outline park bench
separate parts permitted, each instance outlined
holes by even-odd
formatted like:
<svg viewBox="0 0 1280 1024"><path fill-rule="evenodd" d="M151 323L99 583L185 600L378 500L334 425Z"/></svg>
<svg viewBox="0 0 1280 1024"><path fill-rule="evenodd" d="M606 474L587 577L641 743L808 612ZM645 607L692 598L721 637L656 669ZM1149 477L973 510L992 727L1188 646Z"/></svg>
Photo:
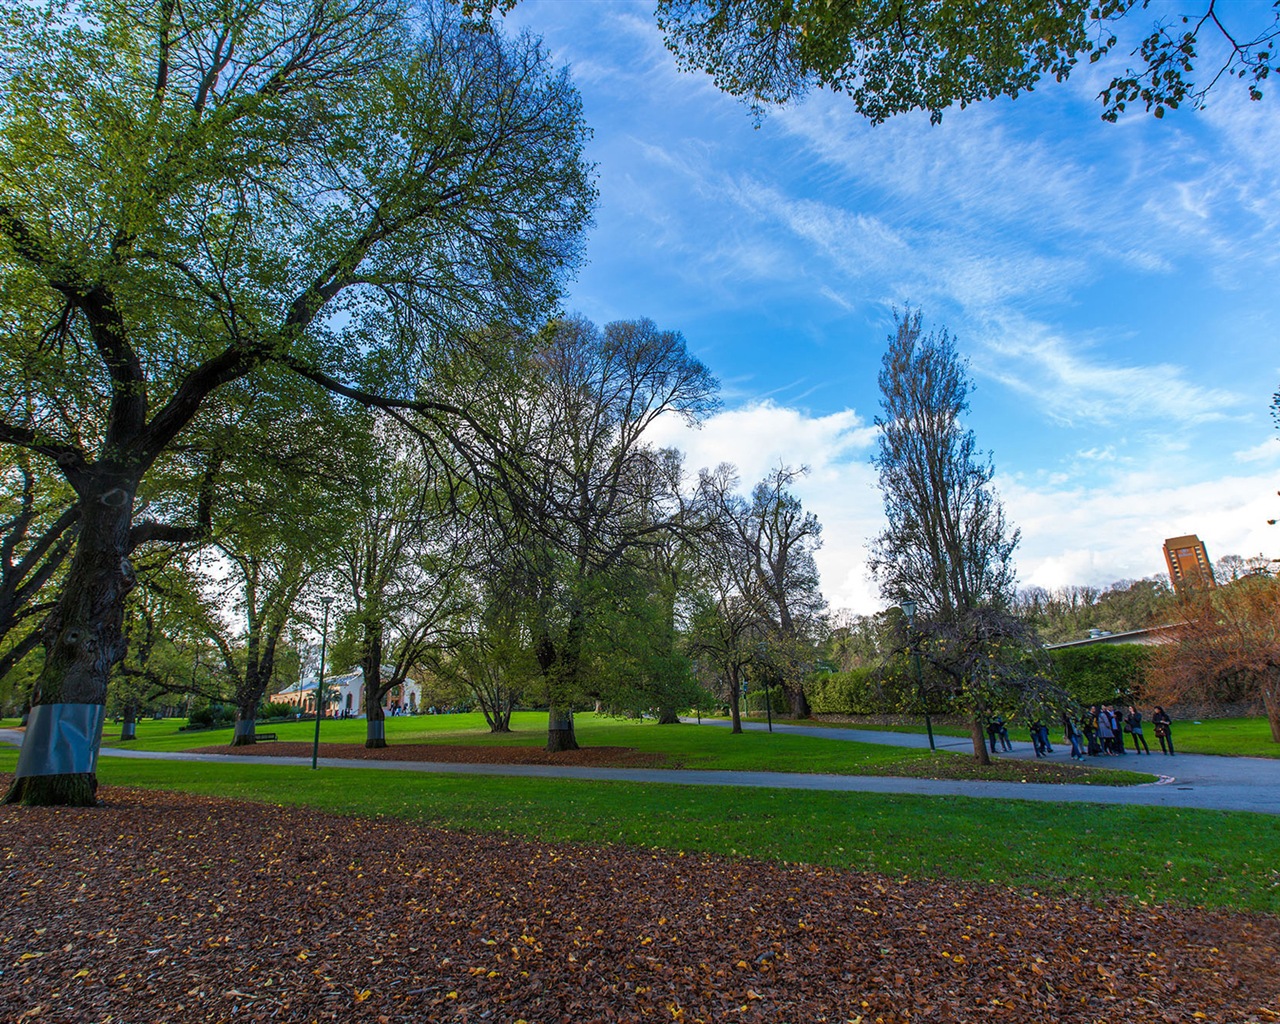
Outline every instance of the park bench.
<svg viewBox="0 0 1280 1024"><path fill-rule="evenodd" d="M272 732L255 732L255 737L257 742L270 741L277 741L278 737L276 733Z"/></svg>

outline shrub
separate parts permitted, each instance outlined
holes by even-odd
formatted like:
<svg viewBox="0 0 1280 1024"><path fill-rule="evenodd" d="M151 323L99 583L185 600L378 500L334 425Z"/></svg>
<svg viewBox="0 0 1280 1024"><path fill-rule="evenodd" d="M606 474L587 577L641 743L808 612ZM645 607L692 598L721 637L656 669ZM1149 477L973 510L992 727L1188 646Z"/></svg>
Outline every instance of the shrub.
<svg viewBox="0 0 1280 1024"><path fill-rule="evenodd" d="M806 692L813 713L864 715L884 713L893 710L894 700L885 693L874 668L860 667L848 671L822 673L814 677Z"/></svg>
<svg viewBox="0 0 1280 1024"><path fill-rule="evenodd" d="M190 716L189 725L213 728L226 726L234 722L235 714L234 708L217 702L212 702L194 707Z"/></svg>
<svg viewBox="0 0 1280 1024"><path fill-rule="evenodd" d="M785 715L791 713L782 686L772 686L769 691L769 705L773 715ZM746 699L746 713L752 715L762 715L766 714L765 690L749 690Z"/></svg>
<svg viewBox="0 0 1280 1024"><path fill-rule="evenodd" d="M1127 703L1139 699L1143 689L1145 669L1152 657L1152 649L1144 645L1125 643L1121 644L1094 644L1054 649L1049 652L1060 684L1075 700L1086 705L1117 702Z"/></svg>

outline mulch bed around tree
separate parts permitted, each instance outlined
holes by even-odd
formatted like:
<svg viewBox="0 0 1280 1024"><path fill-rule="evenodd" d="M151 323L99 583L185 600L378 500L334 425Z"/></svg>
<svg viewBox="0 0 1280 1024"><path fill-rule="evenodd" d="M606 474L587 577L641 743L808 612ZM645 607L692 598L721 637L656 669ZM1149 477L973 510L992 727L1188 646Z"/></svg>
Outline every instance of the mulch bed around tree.
<svg viewBox="0 0 1280 1024"><path fill-rule="evenodd" d="M632 748L611 746L589 747L552 754L540 747L427 744L397 744L383 748L365 748L362 744L340 743L321 743L319 749L320 757L362 760L413 761L470 764L560 765L590 767L663 768L680 767L665 754L642 752ZM197 748L190 752L267 757L311 757L313 744L294 742L267 742L235 747L221 745Z"/></svg>
<svg viewBox="0 0 1280 1024"><path fill-rule="evenodd" d="M87 1024L144 1024L251 1021L490 1022L630 1021L865 1022L1235 1022L1280 1020L1280 921L1266 917L1141 907L1119 900L1102 911L1076 900L1004 889L609 847L583 848L159 792L103 788L106 806L91 810L0 807L0 1020Z"/></svg>

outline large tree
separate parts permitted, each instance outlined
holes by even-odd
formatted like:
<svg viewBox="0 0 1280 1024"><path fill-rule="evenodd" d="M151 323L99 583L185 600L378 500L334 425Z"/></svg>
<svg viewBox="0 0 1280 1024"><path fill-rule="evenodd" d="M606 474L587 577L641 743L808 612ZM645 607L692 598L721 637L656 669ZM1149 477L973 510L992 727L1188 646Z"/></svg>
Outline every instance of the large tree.
<svg viewBox="0 0 1280 1024"><path fill-rule="evenodd" d="M683 336L644 320L612 322L601 329L582 319L558 321L540 336L526 386L517 394L495 396L494 420L521 432L524 467L517 485L510 489L511 552L519 560L535 614L532 633L549 714L548 751L577 749L572 713L575 702L601 696L588 681L594 609L612 602L609 587L636 566L642 550L663 544L673 531L683 530L691 518L679 486L679 460L650 442L650 430L659 418L676 415L692 423L714 406L717 383L705 366L688 352Z"/></svg>
<svg viewBox="0 0 1280 1024"><path fill-rule="evenodd" d="M990 693L995 674L983 672L974 653L985 649L993 657L1007 649L1000 631L1016 621L1001 613L1012 600L1015 578L1012 558L1020 533L1006 522L1002 506L990 483L994 472L989 456L979 453L973 432L963 424L970 385L965 365L947 333L923 335L921 312L898 315L880 371L881 411L875 421L880 433L875 456L888 526L871 544L869 564L886 599L914 598L933 642L923 653L936 655L937 667L954 680L955 696L971 716L975 756L987 760L981 721L993 705ZM921 647L924 637L915 637L913 645Z"/></svg>
<svg viewBox="0 0 1280 1024"><path fill-rule="evenodd" d="M799 499L789 488L805 470L778 466L754 487L746 518L738 523L757 586L752 588L762 619L768 623L769 658L774 674L781 682L793 716L800 718L808 717L809 709L803 686L817 654L817 645L825 629L826 602L822 594L814 554L821 544L821 524L813 513L805 511Z"/></svg>
<svg viewBox="0 0 1280 1024"><path fill-rule="evenodd" d="M366 720L366 748L386 747L384 697L407 680L411 671L420 668L468 602L466 575L477 568L472 564L471 545L463 527L463 517L398 422L382 417L369 424L370 445L365 446L352 471L352 482L341 498L351 511L350 524L339 546L335 575L351 602L332 657L359 665L363 674L362 706Z"/></svg>
<svg viewBox="0 0 1280 1024"><path fill-rule="evenodd" d="M552 312L559 282L576 261L593 194L582 152L586 132L575 91L532 41L462 27L448 9L424 9L389 0L257 0L232 6L212 0L70 0L25 8L0 26L0 438L46 460L74 490L80 534L61 597L45 623L45 658L11 801L87 804L94 800L97 741L109 671L125 652L121 626L125 598L135 581L128 557L141 542L178 536L194 524L134 520L140 483L194 426L216 390L272 362L363 403L437 408L418 387L417 363L424 350L465 337L465 329L497 320L532 326Z"/></svg>
<svg viewBox="0 0 1280 1024"><path fill-rule="evenodd" d="M773 626L767 610L770 603L751 534L752 507L738 492L738 476L733 466L723 463L712 470L702 470L699 480L700 503L706 519L697 548L696 580L689 601L689 626L686 636L686 648L699 665L708 668L720 686L721 694L730 708L733 733L741 733L741 687L751 669L758 667Z"/></svg>

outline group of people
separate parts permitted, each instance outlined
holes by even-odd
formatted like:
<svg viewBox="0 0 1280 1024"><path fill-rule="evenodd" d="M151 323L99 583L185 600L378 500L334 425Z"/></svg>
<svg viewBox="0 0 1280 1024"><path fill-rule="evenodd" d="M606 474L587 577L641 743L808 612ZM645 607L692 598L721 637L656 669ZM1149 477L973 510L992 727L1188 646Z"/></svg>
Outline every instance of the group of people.
<svg viewBox="0 0 1280 1024"><path fill-rule="evenodd" d="M1094 705L1077 718L1065 713L1062 717L1064 738L1071 747L1071 759L1081 761L1090 756L1118 756L1126 753L1124 735L1132 736L1135 754L1152 753L1146 739L1142 713L1131 704L1126 712L1118 706ZM1163 754L1174 756L1170 717L1163 707L1156 706L1150 722ZM992 754L999 749L1008 751L1012 749L1007 726L1003 718L998 716L987 721L986 730ZM1048 727L1039 719L1029 726L1036 757L1045 757L1053 752Z"/></svg>
<svg viewBox="0 0 1280 1024"><path fill-rule="evenodd" d="M1088 709L1077 724L1067 714L1063 716L1064 735L1072 747L1072 759L1082 760L1087 756L1117 756L1125 754L1125 734L1132 736L1135 754L1152 753L1145 737L1142 713L1133 705L1129 706L1127 714L1115 706L1095 705ZM1163 754L1174 757L1170 717L1162 706L1157 705L1150 721Z"/></svg>

